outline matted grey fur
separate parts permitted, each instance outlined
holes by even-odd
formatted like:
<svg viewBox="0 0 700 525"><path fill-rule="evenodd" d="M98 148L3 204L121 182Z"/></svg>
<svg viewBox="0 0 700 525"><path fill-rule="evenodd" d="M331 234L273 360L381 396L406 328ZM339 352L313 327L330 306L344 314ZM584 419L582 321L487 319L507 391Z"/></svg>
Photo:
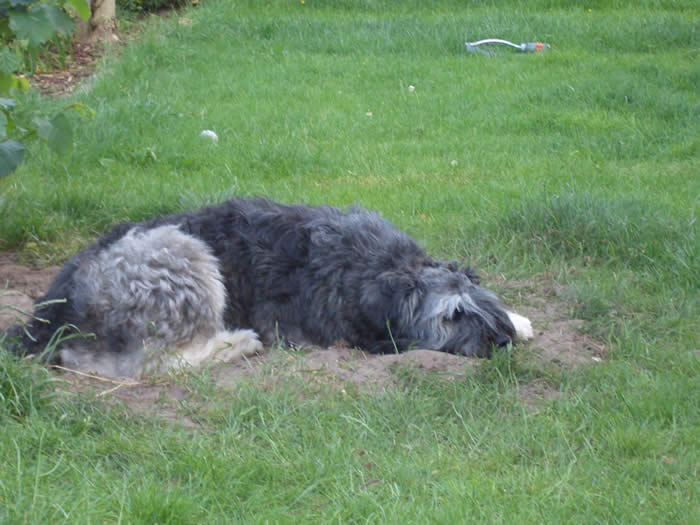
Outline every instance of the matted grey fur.
<svg viewBox="0 0 700 525"><path fill-rule="evenodd" d="M192 213L167 216L139 224L123 224L72 258L63 268L45 297L36 303L51 301L27 326L10 328L5 342L18 352L41 353L52 344L54 332L62 325L92 336L74 338L58 343L50 357L66 366L113 376L136 376L183 364L197 366L208 360L231 361L261 350L264 343L329 345L340 341L375 353L400 351L419 347L472 356L490 356L493 347L507 345L516 337L524 339L532 336L529 320L505 310L493 293L481 287L473 270L430 258L418 244L375 213L356 207L344 212L330 207L288 206L261 199L236 199Z"/></svg>

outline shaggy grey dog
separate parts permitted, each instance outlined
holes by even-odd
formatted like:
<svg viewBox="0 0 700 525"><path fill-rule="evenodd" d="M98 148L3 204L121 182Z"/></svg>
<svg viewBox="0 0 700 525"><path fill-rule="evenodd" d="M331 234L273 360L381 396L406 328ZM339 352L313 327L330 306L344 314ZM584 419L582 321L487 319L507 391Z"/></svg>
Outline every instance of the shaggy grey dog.
<svg viewBox="0 0 700 525"><path fill-rule="evenodd" d="M52 348L50 358L70 367L113 376L136 376L181 364L197 366L207 360L231 361L262 349L262 343L329 345L340 341L376 353L401 351L416 347L472 356L490 357L493 348L533 336L529 320L505 310L492 292L481 287L473 270L432 259L416 242L375 213L356 207L344 212L334 208L284 205L261 199L233 199L218 206L135 224L122 224L67 262L46 295L36 304L47 303L27 325L10 328L4 344L19 353L38 354ZM54 336L58 328L65 327L60 341ZM72 332L92 335L69 337Z"/></svg>

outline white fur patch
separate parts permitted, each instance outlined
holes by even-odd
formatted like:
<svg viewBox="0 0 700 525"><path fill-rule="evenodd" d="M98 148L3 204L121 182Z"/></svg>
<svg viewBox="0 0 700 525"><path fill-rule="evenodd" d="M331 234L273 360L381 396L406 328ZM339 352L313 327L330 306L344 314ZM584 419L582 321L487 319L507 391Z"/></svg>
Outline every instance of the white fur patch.
<svg viewBox="0 0 700 525"><path fill-rule="evenodd" d="M515 329L516 333L516 338L520 340L526 340L534 338L534 334L530 320L525 317L513 312L508 311L507 313Z"/></svg>
<svg viewBox="0 0 700 525"><path fill-rule="evenodd" d="M186 366L199 367L207 361L226 363L234 362L245 356L249 356L262 351L263 347L254 330L242 329L231 332L227 331L221 331L202 345L191 344L178 350L178 355L174 355L175 366Z"/></svg>

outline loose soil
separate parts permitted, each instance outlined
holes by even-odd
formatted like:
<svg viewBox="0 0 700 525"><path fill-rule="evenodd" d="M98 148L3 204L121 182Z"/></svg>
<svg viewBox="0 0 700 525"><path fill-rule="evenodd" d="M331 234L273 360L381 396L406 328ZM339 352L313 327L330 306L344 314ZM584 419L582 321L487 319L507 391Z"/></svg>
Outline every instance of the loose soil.
<svg viewBox="0 0 700 525"><path fill-rule="evenodd" d="M95 71L97 62L104 53L104 44L88 44L73 42L71 54L66 57L65 67L55 67L48 71L35 73L27 77L31 85L37 89L44 96L58 97L70 94L78 86L85 82ZM49 55L54 58L48 62L57 62L56 55Z"/></svg>
<svg viewBox="0 0 700 525"><path fill-rule="evenodd" d="M484 361L417 348L405 353L379 356L343 346L333 346L329 348L310 347L295 351L276 348L266 349L264 353L242 362L215 366L211 371L219 387L233 392L241 381L254 381L268 390L283 381L301 381L308 386L317 386L319 391L350 389L375 392L401 386L404 372L432 374L448 381L464 380ZM535 333L534 339L516 349L520 354L551 367L573 367L600 362L604 357L606 348L583 331L584 321L569 318L569 308L561 297L561 288L543 278L540 282L516 282L501 283L505 297L517 295L520 305L516 310L531 319ZM196 390L187 388L183 374L148 381L114 380L59 370L66 380L70 391L90 391L103 398L121 401L134 412L153 414L188 425L196 425L180 409L188 403L196 403ZM24 316L20 312L30 313L32 303L44 294L60 268L53 266L38 268L23 262L14 254L0 254L0 330ZM559 397L560 392L544 379L537 379L529 383L520 385L518 394L527 409L534 410Z"/></svg>

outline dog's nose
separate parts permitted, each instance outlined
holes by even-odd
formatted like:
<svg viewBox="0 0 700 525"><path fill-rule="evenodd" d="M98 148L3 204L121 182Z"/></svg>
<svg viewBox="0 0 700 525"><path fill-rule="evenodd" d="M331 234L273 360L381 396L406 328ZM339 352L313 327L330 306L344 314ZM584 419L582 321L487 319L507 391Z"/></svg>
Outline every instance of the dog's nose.
<svg viewBox="0 0 700 525"><path fill-rule="evenodd" d="M510 338L506 336L500 335L495 339L494 344L500 348L502 348L506 347L510 344L512 343L511 338Z"/></svg>

